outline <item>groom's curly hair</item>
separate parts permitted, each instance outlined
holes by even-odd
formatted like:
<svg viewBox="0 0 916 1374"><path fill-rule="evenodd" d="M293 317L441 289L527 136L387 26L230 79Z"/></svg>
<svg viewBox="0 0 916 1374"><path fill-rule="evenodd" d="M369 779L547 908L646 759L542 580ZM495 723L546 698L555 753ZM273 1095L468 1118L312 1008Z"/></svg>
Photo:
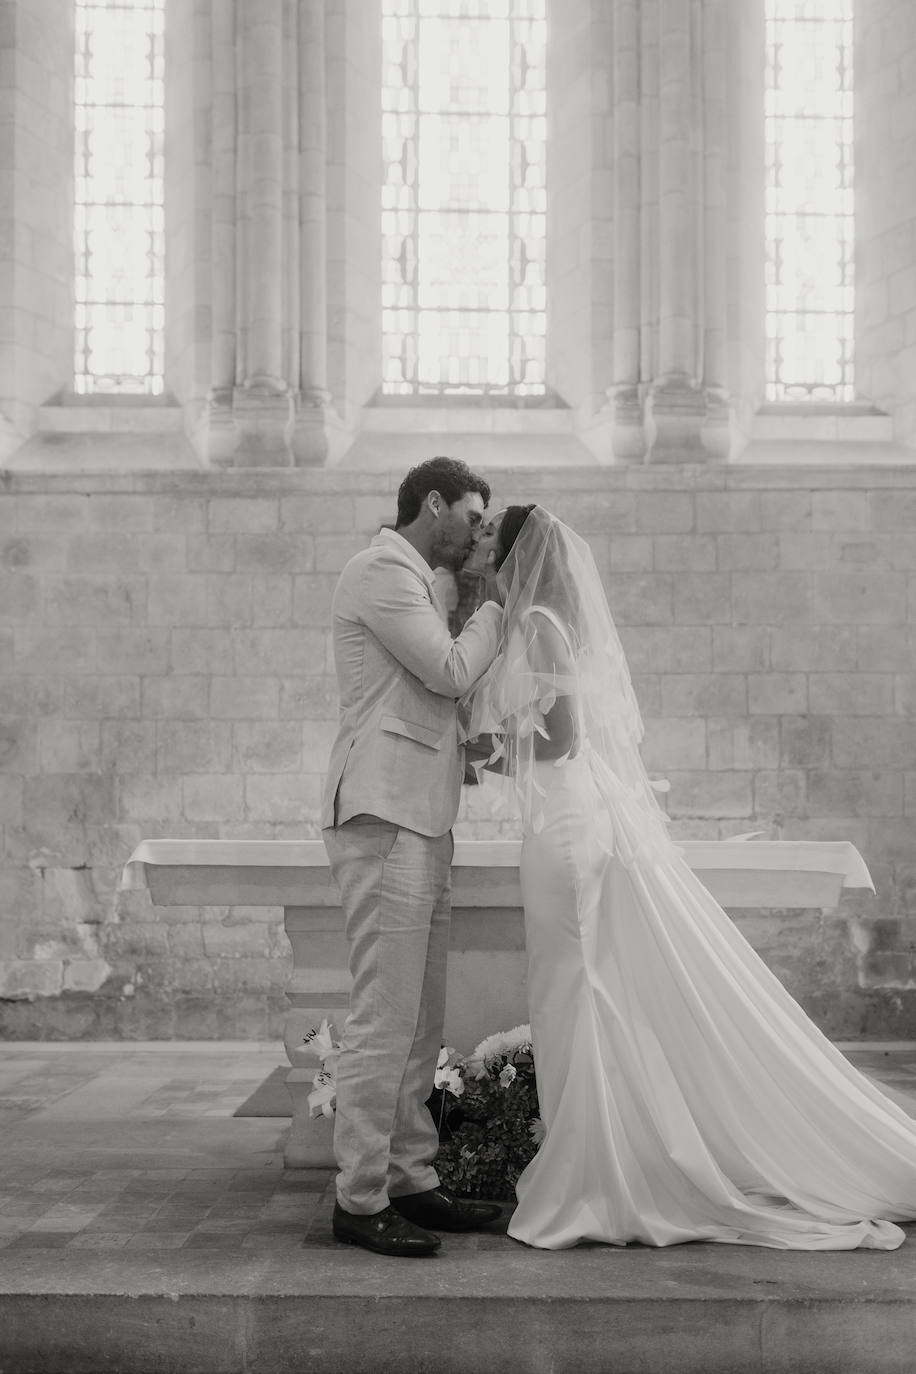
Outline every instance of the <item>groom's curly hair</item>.
<svg viewBox="0 0 916 1374"><path fill-rule="evenodd" d="M463 461L451 457L437 456L412 468L402 482L398 492L396 529L411 524L419 514L425 499L430 492L437 491L449 507L466 494L473 492L481 495L485 507L490 501L490 487L486 481L471 471Z"/></svg>

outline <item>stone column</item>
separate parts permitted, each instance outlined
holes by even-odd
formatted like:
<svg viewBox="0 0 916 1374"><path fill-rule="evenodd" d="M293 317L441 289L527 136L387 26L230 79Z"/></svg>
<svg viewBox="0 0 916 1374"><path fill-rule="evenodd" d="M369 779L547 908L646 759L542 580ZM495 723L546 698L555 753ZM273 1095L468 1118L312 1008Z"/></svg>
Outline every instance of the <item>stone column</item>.
<svg viewBox="0 0 916 1374"><path fill-rule="evenodd" d="M658 217L659 223L658 298L659 338L656 383L678 385L696 375L697 238L696 121L694 73L691 62L691 25L693 0L666 0L657 51L659 67L658 104Z"/></svg>
<svg viewBox="0 0 916 1374"><path fill-rule="evenodd" d="M17 450L34 429L39 408L60 390L70 391L73 381L73 138L74 6L65 0L3 0L0 4L0 263L0 463Z"/></svg>
<svg viewBox="0 0 916 1374"><path fill-rule="evenodd" d="M334 417L327 388L327 266L326 215L327 97L325 77L325 0L210 0L212 185L209 278L210 362L209 389L194 441L206 462L230 466L285 466L324 463L328 455L327 426Z"/></svg>
<svg viewBox="0 0 916 1374"><path fill-rule="evenodd" d="M288 432L291 427L293 399L284 371L283 344L284 237L283 0L239 0L237 40L238 80L237 107L237 213L239 240L237 315L237 383L234 395L234 412L241 436L235 459L242 464L288 464Z"/></svg>
<svg viewBox="0 0 916 1374"><path fill-rule="evenodd" d="M211 155L210 248L208 268L210 307L210 357L209 390L200 425L192 439L204 460L216 466L232 465L241 439L233 404L236 375L237 338L236 333L237 308L236 143L236 19L233 7L218 3L211 6L210 34L211 100L210 135Z"/></svg>
<svg viewBox="0 0 916 1374"><path fill-rule="evenodd" d="M700 246L702 242L701 111L702 90L692 54L700 50L701 30L697 0L666 0L658 37L658 145L653 151L658 167L658 348L655 372L649 390L648 405L653 433L649 461L695 461L701 454L699 431L705 416L705 401L700 383L702 359L699 347L702 310Z"/></svg>
<svg viewBox="0 0 916 1374"><path fill-rule="evenodd" d="M726 352L727 186L727 92L724 56L731 13L723 0L614 0L614 87L612 101L614 155L614 377L608 392L613 418L613 451L619 461L702 461L726 455L728 447Z"/></svg>
<svg viewBox="0 0 916 1374"><path fill-rule="evenodd" d="M618 460L639 462L644 456L646 447L640 394L640 334L642 249L640 203L640 29L638 0L614 0L613 25L613 78L614 108L613 131L614 167L614 319L613 350L614 380L609 394L614 413L613 448Z"/></svg>
<svg viewBox="0 0 916 1374"><path fill-rule="evenodd" d="M329 396L327 388L327 172L327 111L325 21L325 0L299 0L298 161L298 278L299 282L298 391L297 412L292 438L292 452L297 465L323 463L329 454L326 425Z"/></svg>
<svg viewBox="0 0 916 1374"><path fill-rule="evenodd" d="M856 6L855 44L856 216L856 255L855 383L858 397L872 401L894 417L895 438L911 448L916 447L916 204L916 181L913 176L913 150L916 145L916 103L913 98L912 74L916 69L916 28L912 9L881 0Z"/></svg>
<svg viewBox="0 0 916 1374"><path fill-rule="evenodd" d="M727 79L727 0L706 0L703 15L703 184L704 198L703 235L703 319L701 375L706 396L706 419L701 431L701 442L708 459L726 459L730 447L728 404L729 399L727 357L728 171L727 122L728 118Z"/></svg>

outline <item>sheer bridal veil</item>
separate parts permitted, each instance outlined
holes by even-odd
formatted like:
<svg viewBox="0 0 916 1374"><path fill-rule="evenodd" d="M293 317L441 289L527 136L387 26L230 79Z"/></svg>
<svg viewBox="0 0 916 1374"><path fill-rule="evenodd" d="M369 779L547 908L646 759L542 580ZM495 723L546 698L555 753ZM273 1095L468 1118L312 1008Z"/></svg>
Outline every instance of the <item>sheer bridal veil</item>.
<svg viewBox="0 0 916 1374"><path fill-rule="evenodd" d="M534 506L496 575L504 607L497 658L465 699L468 739L492 735L493 750L486 766L513 774L525 824L537 832L545 766L560 766L580 756L589 763L590 787L613 791L616 811L622 801L637 827L668 843L664 818L638 751L643 727L626 660L591 549L586 541L543 508ZM638 849L650 836L631 835Z"/></svg>

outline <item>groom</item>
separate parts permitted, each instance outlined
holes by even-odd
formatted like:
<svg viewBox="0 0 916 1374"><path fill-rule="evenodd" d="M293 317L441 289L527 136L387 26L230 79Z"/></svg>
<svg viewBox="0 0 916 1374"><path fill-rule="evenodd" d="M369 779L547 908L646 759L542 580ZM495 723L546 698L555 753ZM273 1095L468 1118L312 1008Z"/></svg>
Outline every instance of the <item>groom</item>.
<svg viewBox="0 0 916 1374"><path fill-rule="evenodd" d="M441 565L458 572L476 547L490 493L488 484L457 460L440 456L411 469L399 488L396 529L384 529L343 569L332 602L333 638L341 708L339 731L331 753L322 811L323 837L345 917L352 987L338 1068L334 1147L339 1169L332 1231L337 1238L387 1256L432 1255L440 1246L439 1230L467 1231L497 1218L500 1207L456 1198L441 1186L432 1162L438 1149L437 1131L427 1107L442 1037L450 905L451 828L457 814L463 770L458 741L456 701L488 667L496 653L500 606L489 600L473 615L457 638L451 639L435 589L433 569Z"/></svg>

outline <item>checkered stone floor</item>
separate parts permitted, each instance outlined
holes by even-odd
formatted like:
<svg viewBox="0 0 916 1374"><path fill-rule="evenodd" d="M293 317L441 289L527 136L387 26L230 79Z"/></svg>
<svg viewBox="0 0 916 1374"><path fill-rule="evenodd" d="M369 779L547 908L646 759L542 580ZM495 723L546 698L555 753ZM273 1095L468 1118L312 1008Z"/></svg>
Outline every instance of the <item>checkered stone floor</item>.
<svg viewBox="0 0 916 1374"><path fill-rule="evenodd" d="M283 1057L282 1046L69 1046L8 1046L0 1069L0 1144L6 1161L0 1175L0 1250L11 1260L21 1251L212 1251L243 1256L333 1245L329 1224L334 1201L333 1170L287 1170L283 1165L284 1118L234 1120L233 1113Z"/></svg>

